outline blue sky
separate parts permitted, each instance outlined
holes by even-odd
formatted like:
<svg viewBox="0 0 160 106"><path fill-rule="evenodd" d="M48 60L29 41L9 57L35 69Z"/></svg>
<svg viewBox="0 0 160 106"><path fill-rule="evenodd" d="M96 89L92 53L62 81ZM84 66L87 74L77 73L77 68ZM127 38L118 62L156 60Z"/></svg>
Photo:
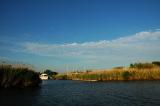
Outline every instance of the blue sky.
<svg viewBox="0 0 160 106"><path fill-rule="evenodd" d="M31 64L33 64L37 69L42 70L48 68L58 71L62 71L68 69L97 69L110 68L116 66L124 66L128 65L132 62L148 62L156 60L160 60L160 49L159 45L160 37L160 0L0 0L0 59Z"/></svg>

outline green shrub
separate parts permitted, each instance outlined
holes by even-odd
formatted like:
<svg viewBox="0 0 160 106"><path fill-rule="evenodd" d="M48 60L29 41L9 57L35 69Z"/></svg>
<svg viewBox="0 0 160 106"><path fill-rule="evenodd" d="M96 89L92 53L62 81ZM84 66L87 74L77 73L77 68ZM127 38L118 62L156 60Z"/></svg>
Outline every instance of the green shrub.
<svg viewBox="0 0 160 106"><path fill-rule="evenodd" d="M160 61L154 61L151 63L160 67Z"/></svg>
<svg viewBox="0 0 160 106"><path fill-rule="evenodd" d="M131 74L129 71L126 71L122 72L122 77L124 80L128 80L130 78Z"/></svg>
<svg viewBox="0 0 160 106"><path fill-rule="evenodd" d="M54 79L61 80L67 80L68 78L66 74L57 74L59 75L55 75L54 78Z"/></svg>

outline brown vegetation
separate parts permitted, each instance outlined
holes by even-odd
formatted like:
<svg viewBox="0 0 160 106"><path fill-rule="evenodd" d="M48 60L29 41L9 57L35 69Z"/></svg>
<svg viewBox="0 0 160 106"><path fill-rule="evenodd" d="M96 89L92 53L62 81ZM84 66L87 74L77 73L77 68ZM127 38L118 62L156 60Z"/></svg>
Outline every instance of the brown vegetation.
<svg viewBox="0 0 160 106"><path fill-rule="evenodd" d="M131 65L130 66L129 68L117 67L119 68L114 68L110 70L105 70L93 71L89 71L78 73L61 74L55 77L58 79L63 79L78 80L95 81L102 81L119 80L160 80L160 66L152 63L136 63Z"/></svg>

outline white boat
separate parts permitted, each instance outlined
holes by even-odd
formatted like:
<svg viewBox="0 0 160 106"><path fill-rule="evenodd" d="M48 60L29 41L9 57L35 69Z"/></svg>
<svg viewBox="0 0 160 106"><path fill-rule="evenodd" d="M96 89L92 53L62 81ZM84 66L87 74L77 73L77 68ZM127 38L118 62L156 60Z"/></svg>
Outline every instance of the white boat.
<svg viewBox="0 0 160 106"><path fill-rule="evenodd" d="M40 75L40 79L43 80L48 80L48 75L43 73L43 74Z"/></svg>

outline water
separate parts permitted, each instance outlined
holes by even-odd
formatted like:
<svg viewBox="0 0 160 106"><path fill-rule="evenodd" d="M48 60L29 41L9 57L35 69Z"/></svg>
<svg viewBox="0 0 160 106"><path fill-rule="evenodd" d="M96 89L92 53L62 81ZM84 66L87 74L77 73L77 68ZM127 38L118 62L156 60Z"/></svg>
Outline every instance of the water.
<svg viewBox="0 0 160 106"><path fill-rule="evenodd" d="M41 88L27 89L0 89L0 106L160 106L160 81L132 81L122 82L124 81L116 82L117 81L109 82L86 82L78 81L56 80L50 80L48 81L43 81Z"/></svg>

